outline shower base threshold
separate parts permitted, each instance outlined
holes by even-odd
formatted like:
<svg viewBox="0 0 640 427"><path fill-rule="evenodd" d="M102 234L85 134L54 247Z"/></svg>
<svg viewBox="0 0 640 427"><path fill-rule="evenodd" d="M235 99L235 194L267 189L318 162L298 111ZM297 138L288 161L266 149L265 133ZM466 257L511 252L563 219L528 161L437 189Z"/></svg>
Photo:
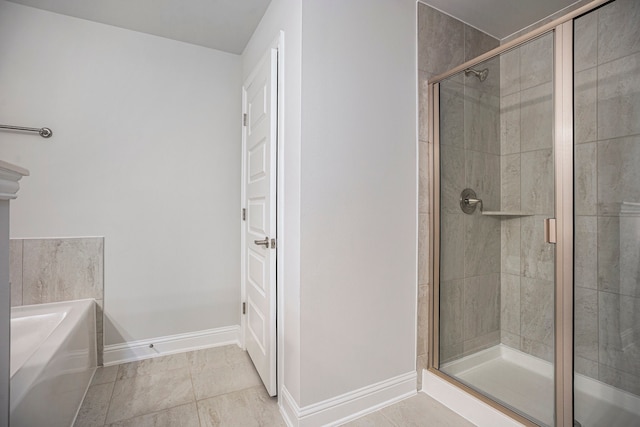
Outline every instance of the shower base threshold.
<svg viewBox="0 0 640 427"><path fill-rule="evenodd" d="M443 365L441 371L460 380L476 389L525 413L546 425L553 425L553 364L501 344ZM640 425L640 398L634 395L580 374L576 374L574 379L575 383L575 418L584 427L593 427L605 425L609 427ZM479 426L487 425L516 426L520 423L510 423L495 417L494 409L431 373L423 371L423 391ZM448 388L454 389L462 395L451 398L454 391Z"/></svg>

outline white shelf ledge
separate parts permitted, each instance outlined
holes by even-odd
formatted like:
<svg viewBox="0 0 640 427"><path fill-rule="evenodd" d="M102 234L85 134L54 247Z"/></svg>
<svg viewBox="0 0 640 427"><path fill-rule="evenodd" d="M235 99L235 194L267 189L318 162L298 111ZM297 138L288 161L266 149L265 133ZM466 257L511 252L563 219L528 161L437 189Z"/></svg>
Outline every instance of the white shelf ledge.
<svg viewBox="0 0 640 427"><path fill-rule="evenodd" d="M481 215L488 216L495 216L510 217L514 217L533 216L533 214L525 212L513 211L484 211Z"/></svg>

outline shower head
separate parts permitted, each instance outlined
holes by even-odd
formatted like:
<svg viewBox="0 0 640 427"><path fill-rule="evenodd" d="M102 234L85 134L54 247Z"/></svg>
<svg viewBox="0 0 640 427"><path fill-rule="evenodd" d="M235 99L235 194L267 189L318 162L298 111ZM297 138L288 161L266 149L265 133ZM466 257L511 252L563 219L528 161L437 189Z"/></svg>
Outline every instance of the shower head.
<svg viewBox="0 0 640 427"><path fill-rule="evenodd" d="M476 76L481 82L485 81L487 77L489 72L488 68L479 71L471 68L469 68L464 71L466 75L472 74Z"/></svg>

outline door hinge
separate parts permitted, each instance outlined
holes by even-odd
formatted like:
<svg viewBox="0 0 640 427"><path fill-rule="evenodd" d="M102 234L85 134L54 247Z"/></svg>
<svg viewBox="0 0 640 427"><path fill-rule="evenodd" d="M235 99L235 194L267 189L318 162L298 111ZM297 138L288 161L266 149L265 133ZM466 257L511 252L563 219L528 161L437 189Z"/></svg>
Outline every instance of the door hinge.
<svg viewBox="0 0 640 427"><path fill-rule="evenodd" d="M243 315L246 314L246 302L243 302L242 305L242 313Z"/></svg>
<svg viewBox="0 0 640 427"><path fill-rule="evenodd" d="M271 240L271 248L274 249L276 248L276 240L277 239L273 238Z"/></svg>
<svg viewBox="0 0 640 427"><path fill-rule="evenodd" d="M243 126L247 126L247 115L245 112L243 115Z"/></svg>
<svg viewBox="0 0 640 427"><path fill-rule="evenodd" d="M246 221L246 208L242 208L242 220L245 221Z"/></svg>

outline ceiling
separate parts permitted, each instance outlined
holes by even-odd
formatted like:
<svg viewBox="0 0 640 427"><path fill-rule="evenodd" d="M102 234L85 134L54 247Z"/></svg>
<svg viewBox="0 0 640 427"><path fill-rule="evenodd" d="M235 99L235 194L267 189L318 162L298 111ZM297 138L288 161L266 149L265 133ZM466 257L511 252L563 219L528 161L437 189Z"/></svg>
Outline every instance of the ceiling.
<svg viewBox="0 0 640 427"><path fill-rule="evenodd" d="M13 2L75 17L194 44L236 54L241 54L267 8L271 0L8 0ZM419 0L500 40L573 4L585 0Z"/></svg>
<svg viewBox="0 0 640 427"><path fill-rule="evenodd" d="M505 38L575 3L582 3L582 0L419 0L423 3L433 7L470 25L500 40Z"/></svg>
<svg viewBox="0 0 640 427"><path fill-rule="evenodd" d="M237 54L241 54L265 12L271 0L8 0L13 2L66 15L137 31Z"/></svg>

